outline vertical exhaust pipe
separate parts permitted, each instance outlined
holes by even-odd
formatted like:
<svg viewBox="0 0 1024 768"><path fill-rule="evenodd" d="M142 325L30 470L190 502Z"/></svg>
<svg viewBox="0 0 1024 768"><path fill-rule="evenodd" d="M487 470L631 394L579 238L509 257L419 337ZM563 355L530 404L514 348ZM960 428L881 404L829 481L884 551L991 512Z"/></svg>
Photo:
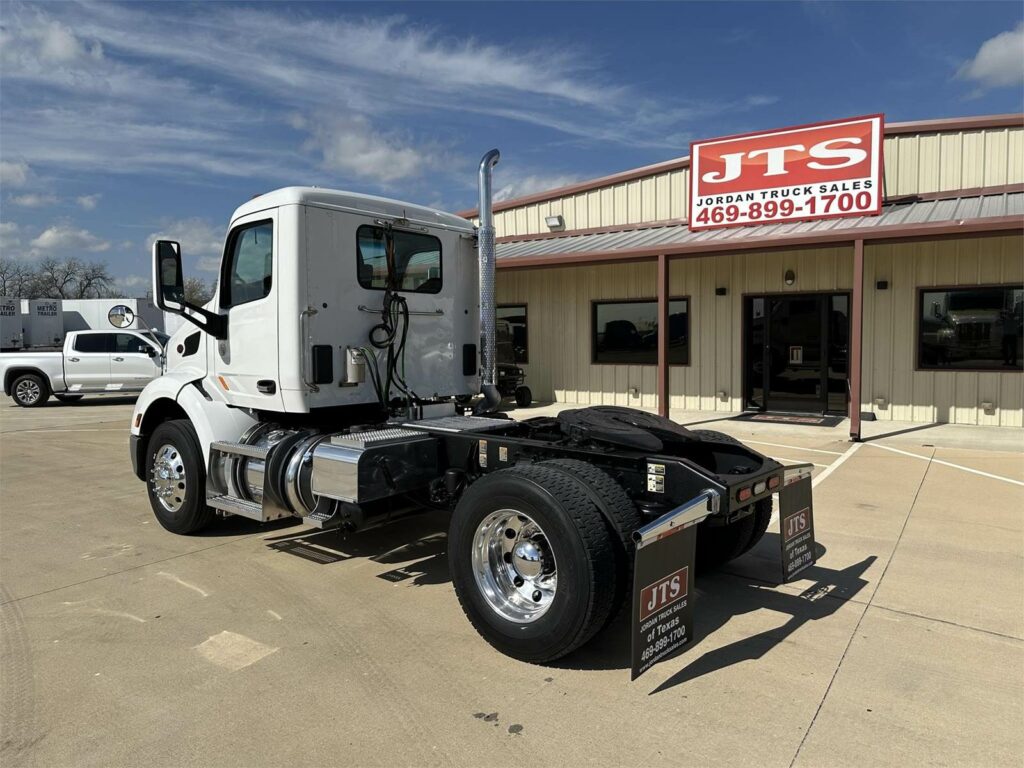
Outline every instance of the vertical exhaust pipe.
<svg viewBox="0 0 1024 768"><path fill-rule="evenodd" d="M475 408L475 413L486 413L495 410L502 400L496 386L496 359L495 244L495 233L492 206L492 169L499 163L500 153L497 149L492 149L483 156L479 166L479 224L478 235L479 291L481 345L481 392L483 399Z"/></svg>

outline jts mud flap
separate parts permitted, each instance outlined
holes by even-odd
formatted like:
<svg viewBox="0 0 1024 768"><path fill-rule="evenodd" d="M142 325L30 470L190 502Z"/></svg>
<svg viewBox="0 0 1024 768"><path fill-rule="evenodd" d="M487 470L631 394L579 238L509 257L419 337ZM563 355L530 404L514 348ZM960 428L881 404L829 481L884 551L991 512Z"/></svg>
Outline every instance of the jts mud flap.
<svg viewBox="0 0 1024 768"><path fill-rule="evenodd" d="M811 478L812 464L785 466L783 484L779 494L780 537L782 558L783 582L789 582L798 574L816 562L816 550L814 534Z"/></svg>
<svg viewBox="0 0 1024 768"><path fill-rule="evenodd" d="M693 596L696 525L718 508L719 497L717 492L709 490L633 533L636 545L632 610L632 680L691 640L693 629Z"/></svg>

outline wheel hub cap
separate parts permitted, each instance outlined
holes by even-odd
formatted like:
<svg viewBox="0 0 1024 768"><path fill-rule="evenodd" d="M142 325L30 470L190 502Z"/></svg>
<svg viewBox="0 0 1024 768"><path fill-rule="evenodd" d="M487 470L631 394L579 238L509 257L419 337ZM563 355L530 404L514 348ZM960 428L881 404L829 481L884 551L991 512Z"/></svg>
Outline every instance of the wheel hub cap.
<svg viewBox="0 0 1024 768"><path fill-rule="evenodd" d="M39 385L35 382L30 380L26 380L19 383L17 387L17 394L19 399L25 403L34 403L39 399L41 392Z"/></svg>
<svg viewBox="0 0 1024 768"><path fill-rule="evenodd" d="M531 623L545 614L553 601L557 586L557 570L554 556L544 532L533 519L517 510L503 509L489 514L479 525L474 535L472 561L475 579L482 595L491 609L504 618L517 623Z"/></svg>
<svg viewBox="0 0 1024 768"><path fill-rule="evenodd" d="M156 451L152 470L151 487L154 494L162 506L168 511L175 512L181 508L184 502L186 487L186 478L182 458L174 445L165 444Z"/></svg>

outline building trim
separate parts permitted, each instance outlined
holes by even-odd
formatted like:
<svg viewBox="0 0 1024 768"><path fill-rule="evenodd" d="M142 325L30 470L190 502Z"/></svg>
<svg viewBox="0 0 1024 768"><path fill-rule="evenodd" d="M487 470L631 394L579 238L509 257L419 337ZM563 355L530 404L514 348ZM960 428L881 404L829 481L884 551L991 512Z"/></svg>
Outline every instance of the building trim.
<svg viewBox="0 0 1024 768"><path fill-rule="evenodd" d="M688 168L690 164L690 156L686 156L581 182L496 203L493 210L498 212L556 199L672 171ZM1016 113L890 123L883 126L885 136L947 132L1017 127L1024 127L1024 114ZM476 208L456 213L463 218L473 218L479 214Z"/></svg>
<svg viewBox="0 0 1024 768"><path fill-rule="evenodd" d="M855 241L894 240L972 233L1024 231L1024 219L1018 216L1003 216L980 219L892 225L869 228L849 228L807 233L791 233L754 238L713 242L670 244L604 251L596 251L538 256L497 259L497 269L508 269L567 266L591 263L618 262L654 259L664 255L670 257L694 257L726 252L736 252L800 246L851 243Z"/></svg>
<svg viewBox="0 0 1024 768"><path fill-rule="evenodd" d="M540 240L550 240L587 235L637 231L672 226L685 225L689 221L685 218L635 223L610 225L553 232L503 236L496 238L496 243L517 242ZM937 192L906 195L885 198L882 205L896 205L917 202L927 202L970 197L988 196L1024 192L1024 183L1011 184L951 190Z"/></svg>

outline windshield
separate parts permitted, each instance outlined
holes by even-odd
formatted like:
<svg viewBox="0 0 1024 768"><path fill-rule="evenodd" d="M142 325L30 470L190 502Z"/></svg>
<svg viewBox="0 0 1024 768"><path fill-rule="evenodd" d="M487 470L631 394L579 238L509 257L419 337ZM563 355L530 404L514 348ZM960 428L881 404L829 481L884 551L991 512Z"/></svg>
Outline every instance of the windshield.
<svg viewBox="0 0 1024 768"><path fill-rule="evenodd" d="M158 343L160 347L165 348L170 338L168 334L159 331L151 330L144 331L143 333Z"/></svg>

